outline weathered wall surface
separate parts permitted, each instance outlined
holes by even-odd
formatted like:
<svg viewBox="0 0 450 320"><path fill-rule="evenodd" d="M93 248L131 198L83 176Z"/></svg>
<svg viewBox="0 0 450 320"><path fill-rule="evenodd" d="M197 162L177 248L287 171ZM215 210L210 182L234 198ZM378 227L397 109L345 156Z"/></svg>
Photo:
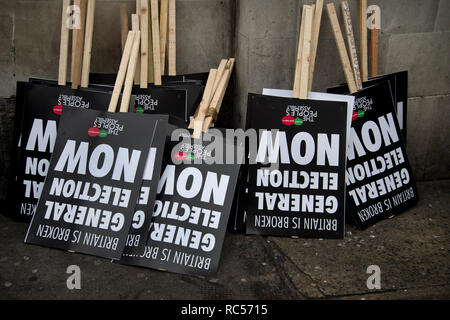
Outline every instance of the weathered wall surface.
<svg viewBox="0 0 450 320"><path fill-rule="evenodd" d="M418 180L426 180L450 178L450 136L449 132L450 116L450 41L450 0L373 0L368 3L378 5L381 10L381 27L379 57L379 74L409 70L408 128L408 154ZM245 123L247 92L260 93L263 88L292 89L293 85L300 19L301 5L316 2L311 0L300 1L296 0L242 0L237 2L236 17L236 45L237 71L236 118L241 124ZM323 91L328 87L345 81L335 42L326 10L324 10L321 27L313 86L313 91ZM359 0L349 0L358 52L359 55ZM334 2L341 22L340 1L328 1L324 3Z"/></svg>
<svg viewBox="0 0 450 320"><path fill-rule="evenodd" d="M293 85L301 6L314 0L177 0L177 69L179 73L201 72L218 65L221 58L236 56L236 66L234 78L235 106L235 124L241 127L245 120L247 92L259 93L265 87L290 89ZM450 69L448 65L450 58L450 0L373 0L368 3L380 5L382 18L379 63L380 74L409 70L408 149L417 180L443 179L450 178L450 136L449 132L450 114ZM9 165L9 155L14 104L15 81L25 80L30 76L56 78L58 65L61 5L60 0L0 0L0 114L1 118L0 157L0 197L4 196L5 178ZM135 0L97 0L91 70L95 72L115 72L121 60L119 11L120 3L127 2L130 14L135 10ZM328 17L324 9L322 21L314 81L313 90L320 91L345 80L338 56ZM357 0L349 0L357 45L359 51L359 13ZM341 1L333 1L338 9Z"/></svg>

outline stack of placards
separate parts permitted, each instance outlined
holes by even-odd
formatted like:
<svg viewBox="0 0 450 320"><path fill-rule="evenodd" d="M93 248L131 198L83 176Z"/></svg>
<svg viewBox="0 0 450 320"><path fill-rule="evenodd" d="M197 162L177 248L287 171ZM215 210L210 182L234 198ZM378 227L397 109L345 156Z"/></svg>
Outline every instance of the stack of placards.
<svg viewBox="0 0 450 320"><path fill-rule="evenodd" d="M131 112L154 114L168 114L170 122L180 126L190 124L192 120L197 107L200 103L209 73L181 74L176 74L176 6L174 0L162 0L159 7L157 0L136 0L136 13L131 15L132 30L141 30L141 44L134 84L132 93L137 96ZM129 25L127 4L121 4L121 15L122 47L124 47ZM90 83L112 85L116 78L115 74L92 73ZM225 69L224 62L228 60L223 59L218 69L219 73ZM184 103L184 108L180 107ZM182 90L185 94L184 98Z"/></svg>
<svg viewBox="0 0 450 320"><path fill-rule="evenodd" d="M16 97L16 110L14 136L14 146L12 154L13 165L11 172L8 198L12 204L10 212L15 219L29 221L34 212L43 187L44 182L49 166L50 157L54 149L59 119L63 108L69 108L105 110L111 97L112 88L97 86L88 87L95 5L95 0L88 3L79 4L85 15L81 25L79 29L73 29L73 33L71 73L71 83L67 86L67 70L69 29L66 21L70 14L69 6L71 1L63 0L61 40L58 81L39 79L32 79L28 82L18 82Z"/></svg>
<svg viewBox="0 0 450 320"><path fill-rule="evenodd" d="M108 111L99 111L62 107L60 123L48 172L37 206L36 211L30 224L25 241L31 243L91 254L114 259L120 259L134 215L134 208L140 195L144 172L149 176L148 171L155 169L154 148L163 146L167 121L167 116L125 114L128 110L132 83L135 71L141 32L130 32L127 39L126 50L122 58L116 84L109 102ZM121 106L121 113L115 114L125 77L126 81Z"/></svg>
<svg viewBox="0 0 450 320"><path fill-rule="evenodd" d="M194 140L189 131L167 123L170 117L152 112L157 104L149 97L136 96L140 106L130 104L142 41L141 30L128 32L119 69L114 86L92 86L88 89L78 90L76 97L72 88L60 87L50 80L34 79L32 83L20 83L18 89L21 93L19 101L26 108L21 108L18 117L23 119L17 129L18 136L15 140L22 147L17 150L18 172L25 172L26 176L18 174L16 181L23 180L23 194L33 196L32 206L34 213L24 242L108 258L121 263L197 275L214 275L217 270L240 166L240 162L226 163L222 150L230 150L234 154L241 146L226 138L223 130L210 128L215 122L231 73L234 60L226 61L222 76L217 78L214 99L210 100L200 125L201 135ZM186 91L155 87L151 94L160 93L158 101L168 100L167 105L176 104L180 107L186 106ZM209 80L213 79L214 72L208 75ZM204 105L199 103L199 115ZM94 104L100 110L90 110ZM120 114L115 112L120 104Z"/></svg>
<svg viewBox="0 0 450 320"><path fill-rule="evenodd" d="M354 98L338 95L315 93L308 94L311 88L323 3L319 0L316 4L303 6L297 64L293 91L265 89L262 95L249 94L247 114L247 130L254 129L258 135L257 150L250 152L246 217L246 232L252 234L307 237L312 238L344 238L346 201L345 184L346 150L349 138L351 115Z"/></svg>
<svg viewBox="0 0 450 320"><path fill-rule="evenodd" d="M351 65L343 39L335 9L333 4L328 4L327 8L333 31L350 92L356 98L353 110L351 140L348 150L348 159L347 174L348 214L356 225L363 230L379 221L401 213L406 209L414 205L418 200L418 196L412 170L408 160L404 141L398 118L404 126L406 113L401 114L403 110L402 103L398 104L400 99L408 100L403 90L402 96L394 100L393 98L401 95L396 93L406 86L404 82L397 87L395 80L406 81L406 73L376 78L366 82L366 88L363 87L353 36L351 19L348 5L345 0L342 4L342 11L345 21ZM395 100L397 104L397 110L401 111L396 115Z"/></svg>
<svg viewBox="0 0 450 320"><path fill-rule="evenodd" d="M405 123L404 103L407 99L405 84L406 72L372 79L366 83L367 89L362 89L361 79L357 82L355 77L359 72L348 5L345 0L342 4L342 11L345 18L349 46L352 58L350 63L333 4L328 4L328 12L346 77L353 96L333 95L310 92L323 1L317 1L315 5L304 6L303 10L294 90L263 89L263 94L274 97L266 97L250 94L248 100L247 129L259 130L259 143L255 154L250 156L250 162L245 193L234 217L234 230L242 229L243 220L247 233L326 238L344 237L344 216L348 217L361 228L365 228L381 220L402 212L417 202L417 193L412 172L407 157L401 130L396 115L389 84L393 82L401 123ZM308 100L297 100L293 98L307 93ZM338 148L338 141L346 141L342 149ZM346 93L345 90L329 90L333 92ZM343 162L341 156L347 158ZM390 83L384 80L391 79Z"/></svg>
<svg viewBox="0 0 450 320"><path fill-rule="evenodd" d="M169 126L170 128L163 159L161 175L157 188L157 194L154 206L139 206L138 210L154 212L152 217L133 227L130 232L145 240L138 245L130 238L121 262L129 264L187 274L213 276L217 271L240 166L238 162L228 163L224 161L226 154L222 154L219 150L231 150L237 154L242 146L236 145L234 141L228 140L221 129L212 129L202 134L201 139L193 139L187 130Z"/></svg>

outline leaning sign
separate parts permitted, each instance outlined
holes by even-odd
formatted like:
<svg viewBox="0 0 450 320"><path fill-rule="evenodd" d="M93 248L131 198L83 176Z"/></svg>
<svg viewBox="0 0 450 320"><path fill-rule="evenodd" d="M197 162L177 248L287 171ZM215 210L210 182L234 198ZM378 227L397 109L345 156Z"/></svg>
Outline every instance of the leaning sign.
<svg viewBox="0 0 450 320"><path fill-rule="evenodd" d="M130 227L139 193L145 166L158 121L151 115L120 114L90 110L81 110L73 108L63 108L56 142L48 173L36 211L24 242L90 254L113 259L120 259Z"/></svg>
<svg viewBox="0 0 450 320"><path fill-rule="evenodd" d="M254 156L250 155L248 198L246 228L248 234L255 234L285 236L296 236L316 238L343 238L345 217L345 173L349 110L347 102L331 101L305 100L249 94L247 118L248 129L255 129L259 136L258 148Z"/></svg>
<svg viewBox="0 0 450 320"><path fill-rule="evenodd" d="M374 224L379 221L400 213L415 204L418 199L417 191L412 171L408 159L405 146L395 111L388 82L384 82L356 92L351 135L351 143L348 149L348 163L346 179L348 198L348 211L358 227L363 229Z"/></svg>
<svg viewBox="0 0 450 320"><path fill-rule="evenodd" d="M16 124L20 127L20 137L17 142L21 146L17 146L17 163L15 167L14 199L15 217L29 221L35 210L39 198L41 194L56 139L59 120L63 108L69 109L76 108L85 111L89 109L106 110L112 94L88 90L76 90L65 87L54 87L30 83L26 83L20 86L24 88L23 105L23 121Z"/></svg>
<svg viewBox="0 0 450 320"><path fill-rule="evenodd" d="M191 140L188 130L181 130L182 140L177 140L178 133L174 132L174 141L168 141L166 145L161 176L158 185L157 196L153 210L153 218L150 229L145 230L148 234L147 244L140 247L140 254L126 257L121 261L125 263L185 274L208 276L214 275L217 271L229 216L233 200L235 187L240 165L235 162L229 164L217 159L223 150L237 150L241 148L224 137L219 129L210 129L208 133L204 133L201 140Z"/></svg>

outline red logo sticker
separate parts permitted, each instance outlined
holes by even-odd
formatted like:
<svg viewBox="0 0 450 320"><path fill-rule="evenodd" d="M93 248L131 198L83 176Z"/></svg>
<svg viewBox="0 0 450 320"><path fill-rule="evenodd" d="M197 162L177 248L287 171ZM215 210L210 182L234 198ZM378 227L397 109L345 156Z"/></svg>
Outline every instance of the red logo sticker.
<svg viewBox="0 0 450 320"><path fill-rule="evenodd" d="M62 113L62 107L64 106L60 105L55 105L53 108L53 112L57 115L61 115Z"/></svg>
<svg viewBox="0 0 450 320"><path fill-rule="evenodd" d="M183 161L187 157L186 153L182 152L179 152L174 155L175 160Z"/></svg>
<svg viewBox="0 0 450 320"><path fill-rule="evenodd" d="M92 137L95 137L99 135L100 133L100 129L96 127L93 127L88 130L88 135Z"/></svg>
<svg viewBox="0 0 450 320"><path fill-rule="evenodd" d="M353 112L352 117L352 121L355 121L358 117L358 112Z"/></svg>
<svg viewBox="0 0 450 320"><path fill-rule="evenodd" d="M282 123L286 126L291 126L295 124L295 118L291 116L286 116L282 118Z"/></svg>

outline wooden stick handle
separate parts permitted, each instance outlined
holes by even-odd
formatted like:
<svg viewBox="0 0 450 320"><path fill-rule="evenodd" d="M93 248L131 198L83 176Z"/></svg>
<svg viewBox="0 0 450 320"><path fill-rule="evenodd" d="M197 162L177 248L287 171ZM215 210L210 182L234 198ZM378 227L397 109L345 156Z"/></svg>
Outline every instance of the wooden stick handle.
<svg viewBox="0 0 450 320"><path fill-rule="evenodd" d="M312 91L312 85L314 73L316 57L317 55L318 40L319 38L321 21L323 8L323 0L317 0L316 3L314 15L313 31L312 40L311 56L310 63L309 80L308 91Z"/></svg>
<svg viewBox="0 0 450 320"><path fill-rule="evenodd" d="M232 72L235 62L235 58L229 58L227 65L218 87L214 95L208 108L215 110L216 115L219 113L226 91ZM211 125L215 120L211 115L207 115L203 123L202 131L207 132Z"/></svg>
<svg viewBox="0 0 450 320"><path fill-rule="evenodd" d="M116 112L118 102L122 88L124 82L131 53L132 48L134 41L135 36L136 38L136 31L129 31L125 45L124 50L120 64L118 73L116 79L115 84L110 102L108 110L110 112Z"/></svg>
<svg viewBox="0 0 450 320"><path fill-rule="evenodd" d="M307 99L309 82L310 65L311 47L311 42L313 23L313 8L310 6L305 6L305 19L303 39L303 44L301 60L300 89L299 87L298 98L303 99Z"/></svg>
<svg viewBox="0 0 450 320"><path fill-rule="evenodd" d="M124 89L121 102L120 112L128 112L133 84L134 75L136 70L137 62L139 54L139 50L141 37L141 32L137 31L133 42L133 46L131 51L131 55L129 60L126 78L125 80Z"/></svg>
<svg viewBox="0 0 450 320"><path fill-rule="evenodd" d="M168 20L168 7L169 5L168 0L161 0L160 22L160 47L161 69L161 74L164 75L165 73L165 62L167 42Z"/></svg>
<svg viewBox="0 0 450 320"><path fill-rule="evenodd" d="M132 14L131 19L132 17L132 31L136 31L134 32L140 31L140 18L139 14ZM138 57L137 65L137 69L135 73L134 82L137 85L141 84L140 83L140 57ZM140 10L140 0L136 0L137 2L137 10Z"/></svg>
<svg viewBox="0 0 450 320"><path fill-rule="evenodd" d="M153 54L153 50L152 29L152 23L151 8L149 4L148 24L148 75L148 82L150 83L154 83L154 71Z"/></svg>
<svg viewBox="0 0 450 320"><path fill-rule="evenodd" d="M368 53L367 30L367 0L360 0L360 37L361 37L360 41L361 63L361 69L362 81L368 81Z"/></svg>
<svg viewBox="0 0 450 320"><path fill-rule="evenodd" d="M350 59L352 66L357 90L362 90L362 83L359 63L356 48L356 44L353 31L350 9L347 1L343 1L341 4L342 13L344 21L344 25L346 33L347 41L348 46L350 54Z"/></svg>
<svg viewBox="0 0 450 320"><path fill-rule="evenodd" d="M82 68L81 87L88 87L89 81L89 76L91 60L92 41L93 37L94 26L95 4L95 0L89 0L88 3L86 22L85 40L84 45L83 64Z"/></svg>
<svg viewBox="0 0 450 320"><path fill-rule="evenodd" d="M375 77L378 76L378 56L379 34L379 30L374 27L373 27L370 32L371 36L370 47L370 57L371 61L370 65L371 71L371 77ZM371 12L374 17L372 21L373 24L377 24L375 19L376 15L375 12Z"/></svg>
<svg viewBox="0 0 450 320"><path fill-rule="evenodd" d="M300 83L301 73L302 61L303 45L305 22L305 11L306 13L305 7L307 6L303 6L302 9L301 23L300 28L298 45L296 65L294 83L293 92L293 96L297 98L299 97L300 93Z"/></svg>
<svg viewBox="0 0 450 320"><path fill-rule="evenodd" d="M202 98L201 102L197 108L194 114L194 116L190 123L188 128L190 129L194 129L194 122L199 116L200 111L203 107L206 109L208 105L209 105L213 95L213 89L215 81L217 77L217 73L218 69L210 69L210 70L206 84Z"/></svg>
<svg viewBox="0 0 450 320"><path fill-rule="evenodd" d="M229 60L227 59L222 59L217 70L217 74L214 81L212 89L212 94L211 98L215 93L218 87L227 66Z"/></svg>
<svg viewBox="0 0 450 320"><path fill-rule="evenodd" d="M68 9L70 5L70 0L63 0L62 7L61 30L60 53L59 62L58 81L58 85L66 86L67 76L68 55L69 35L69 29L67 26L67 19L69 18Z"/></svg>
<svg viewBox="0 0 450 320"><path fill-rule="evenodd" d="M71 74L72 88L77 89L80 84L81 80L82 58L83 52L84 36L86 13L87 0L75 0L74 3L76 7L78 5L80 17L79 15L80 24L79 29L74 28L72 34L73 38L72 45L72 59Z"/></svg>
<svg viewBox="0 0 450 320"><path fill-rule="evenodd" d="M159 21L158 0L150 0L151 2L152 31L153 49L154 76L154 85L162 85L161 74L161 63L160 38Z"/></svg>
<svg viewBox="0 0 450 320"><path fill-rule="evenodd" d="M217 69L211 69L209 74L204 93L201 103L200 103L197 116L194 119L192 123L192 128L194 131L192 137L196 139L200 137L202 131L203 125L207 110L208 106L209 106L213 96L213 87L215 80L217 77Z"/></svg>
<svg viewBox="0 0 450 320"><path fill-rule="evenodd" d="M141 42L140 49L141 47L140 62L140 88L147 88L148 86L148 42L149 10L148 0L141 0L140 9L140 24L141 38Z"/></svg>
<svg viewBox="0 0 450 320"><path fill-rule="evenodd" d="M334 5L333 3L328 3L327 8L328 14L331 25L338 50L346 79L349 87L350 93L356 93L357 89L354 77L345 45L341 30L339 24Z"/></svg>
<svg viewBox="0 0 450 320"><path fill-rule="evenodd" d="M168 25L169 23L168 32L168 75L176 75L176 0L169 0L169 10Z"/></svg>

